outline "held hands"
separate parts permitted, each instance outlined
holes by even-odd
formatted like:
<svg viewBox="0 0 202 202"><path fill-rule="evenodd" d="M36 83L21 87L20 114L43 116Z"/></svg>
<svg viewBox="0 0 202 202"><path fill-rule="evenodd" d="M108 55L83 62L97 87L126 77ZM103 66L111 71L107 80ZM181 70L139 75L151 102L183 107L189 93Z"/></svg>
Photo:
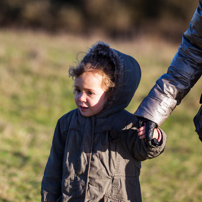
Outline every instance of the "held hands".
<svg viewBox="0 0 202 202"><path fill-rule="evenodd" d="M139 128L138 131L138 135L140 139L145 139L145 135L146 123L145 125ZM153 138L158 139L158 132L156 128L154 130L152 139L155 139Z"/></svg>
<svg viewBox="0 0 202 202"><path fill-rule="evenodd" d="M159 129L157 129L157 127L156 123L155 123L151 121L148 120L142 124L142 125L138 130L138 135L140 139L145 139L147 143L151 146L158 146L161 139L161 133Z"/></svg>

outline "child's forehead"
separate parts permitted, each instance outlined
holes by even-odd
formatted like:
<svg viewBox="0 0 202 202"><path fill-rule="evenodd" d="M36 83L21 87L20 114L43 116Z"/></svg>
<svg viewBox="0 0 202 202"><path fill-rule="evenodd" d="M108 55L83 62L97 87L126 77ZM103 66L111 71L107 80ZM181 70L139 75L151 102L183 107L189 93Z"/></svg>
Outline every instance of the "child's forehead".
<svg viewBox="0 0 202 202"><path fill-rule="evenodd" d="M102 81L102 79L103 75L104 75L102 71L98 71L94 70L92 71L88 71L81 74L80 76L76 77L77 78L81 78L85 80L94 79L92 80L97 79L101 81Z"/></svg>
<svg viewBox="0 0 202 202"><path fill-rule="evenodd" d="M75 78L75 85L79 85L94 86L94 85L97 86L101 85L103 76L95 72L86 72L84 73L79 76Z"/></svg>
<svg viewBox="0 0 202 202"><path fill-rule="evenodd" d="M99 69L90 69L89 71L83 72L85 73L89 72L95 75L97 74L101 75L105 74L103 70L98 68Z"/></svg>

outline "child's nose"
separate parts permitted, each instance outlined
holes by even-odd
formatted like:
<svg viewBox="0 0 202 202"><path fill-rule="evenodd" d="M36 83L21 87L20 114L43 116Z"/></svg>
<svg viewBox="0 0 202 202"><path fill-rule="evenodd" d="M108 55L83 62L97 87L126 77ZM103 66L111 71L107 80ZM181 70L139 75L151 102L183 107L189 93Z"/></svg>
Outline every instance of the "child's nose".
<svg viewBox="0 0 202 202"><path fill-rule="evenodd" d="M86 98L85 93L81 93L80 96L80 100L81 102L85 102L86 100Z"/></svg>

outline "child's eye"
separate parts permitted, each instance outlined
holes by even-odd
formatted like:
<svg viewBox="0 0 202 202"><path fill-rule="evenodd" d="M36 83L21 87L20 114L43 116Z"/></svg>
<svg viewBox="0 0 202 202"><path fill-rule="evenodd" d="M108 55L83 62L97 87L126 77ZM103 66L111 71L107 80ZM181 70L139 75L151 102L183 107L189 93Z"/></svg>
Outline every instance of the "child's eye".
<svg viewBox="0 0 202 202"><path fill-rule="evenodd" d="M74 89L74 93L80 93L82 91L79 89Z"/></svg>
<svg viewBox="0 0 202 202"><path fill-rule="evenodd" d="M94 93L90 91L86 92L89 94L87 95L93 95Z"/></svg>

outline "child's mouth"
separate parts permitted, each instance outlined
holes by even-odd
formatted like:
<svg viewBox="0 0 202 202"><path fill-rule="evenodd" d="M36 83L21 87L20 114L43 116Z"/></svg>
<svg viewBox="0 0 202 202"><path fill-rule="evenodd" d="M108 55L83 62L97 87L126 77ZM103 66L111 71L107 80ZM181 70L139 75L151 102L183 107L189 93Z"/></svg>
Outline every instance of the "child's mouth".
<svg viewBox="0 0 202 202"><path fill-rule="evenodd" d="M81 111L82 110L84 110L88 109L88 107L80 106Z"/></svg>

